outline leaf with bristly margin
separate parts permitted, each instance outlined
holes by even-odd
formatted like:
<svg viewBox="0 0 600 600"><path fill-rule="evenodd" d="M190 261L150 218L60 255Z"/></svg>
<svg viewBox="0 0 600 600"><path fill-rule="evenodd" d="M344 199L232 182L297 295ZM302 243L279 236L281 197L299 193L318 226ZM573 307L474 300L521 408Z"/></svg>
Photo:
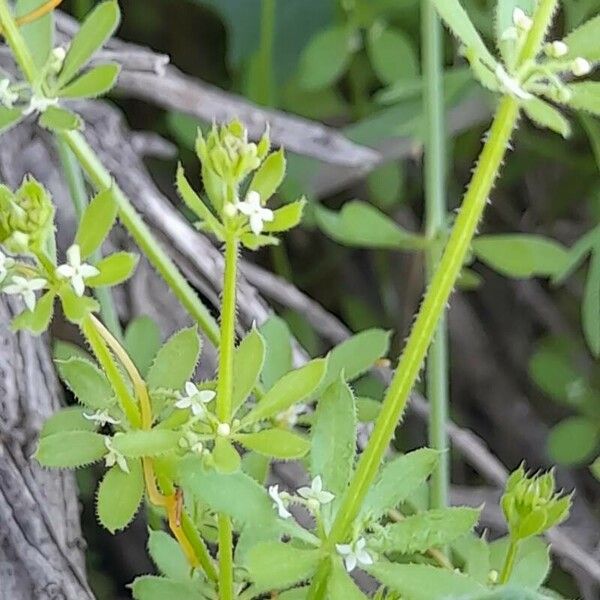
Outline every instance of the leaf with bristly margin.
<svg viewBox="0 0 600 600"><path fill-rule="evenodd" d="M569 34L563 41L568 45L568 54L563 58L567 60L582 57L590 61L600 61L600 14L592 18Z"/></svg>
<svg viewBox="0 0 600 600"><path fill-rule="evenodd" d="M277 190L282 182L285 175L286 167L286 161L283 148L270 154L255 173L252 179L248 189L257 192L263 205L269 200Z"/></svg>
<svg viewBox="0 0 600 600"><path fill-rule="evenodd" d="M39 463L46 467L65 468L75 468L85 466L102 459L107 452L104 436L97 433L86 431L64 431L59 433L55 433L41 439L38 446L35 456Z"/></svg>
<svg viewBox="0 0 600 600"><path fill-rule="evenodd" d="M200 596L202 587L199 582L191 582L177 581L163 577L146 575L135 579L131 586L133 598L136 600L158 600L187 598L205 598L205 595Z"/></svg>
<svg viewBox="0 0 600 600"><path fill-rule="evenodd" d="M23 117L21 109L15 108L8 108L0 106L0 134L5 132L18 123Z"/></svg>
<svg viewBox="0 0 600 600"><path fill-rule="evenodd" d="M129 252L120 251L103 258L95 264L96 268L101 272L99 274L86 280L86 284L90 287L106 287L119 285L130 278L138 264L139 256Z"/></svg>
<svg viewBox="0 0 600 600"><path fill-rule="evenodd" d="M494 65L496 61L487 48L466 12L458 0L432 0L437 12L448 27L464 46L468 48L473 48L490 66Z"/></svg>
<svg viewBox="0 0 600 600"><path fill-rule="evenodd" d="M62 87L70 81L88 62L91 58L104 44L112 35L118 26L120 19L119 3L113 0L108 0L97 5L85 20L70 44L60 73L57 79L57 87Z"/></svg>
<svg viewBox="0 0 600 600"><path fill-rule="evenodd" d="M79 246L82 260L86 259L93 254L101 245L108 235L116 220L118 207L115 198L113 188L107 188L99 193L90 201L83 214L75 237L75 243Z"/></svg>
<svg viewBox="0 0 600 600"><path fill-rule="evenodd" d="M445 546L472 531L478 521L480 510L464 507L454 507L444 509L434 509L406 517L402 521L389 525L384 529L381 547L384 552L398 552L402 554L425 553L429 548Z"/></svg>
<svg viewBox="0 0 600 600"><path fill-rule="evenodd" d="M145 377L161 345L161 338L160 329L154 320L148 316L140 316L132 320L127 327L124 336L124 344L127 352L134 362L143 377Z"/></svg>
<svg viewBox="0 0 600 600"><path fill-rule="evenodd" d="M96 511L100 523L112 533L125 528L133 519L141 504L145 488L144 477L140 460L128 460L129 473L124 472L117 464L108 470L98 487Z"/></svg>
<svg viewBox="0 0 600 600"><path fill-rule="evenodd" d="M266 356L261 376L262 383L267 390L271 388L274 383L280 379L293 368L292 357L291 333L287 324L284 320L276 316L272 316L266 322L261 325L259 329L266 343Z"/></svg>
<svg viewBox="0 0 600 600"><path fill-rule="evenodd" d="M97 301L93 298L89 296L78 297L68 284L63 286L59 293L64 314L67 319L72 323L79 324L92 313L99 311L100 307ZM90 280L85 280L88 285Z"/></svg>
<svg viewBox="0 0 600 600"><path fill-rule="evenodd" d="M83 122L77 114L67 109L56 106L50 106L42 113L39 119L40 126L51 131L59 132L77 130L82 128Z"/></svg>
<svg viewBox="0 0 600 600"><path fill-rule="evenodd" d="M45 14L34 21L20 27L20 31L27 45L36 65L39 69L43 68L47 60L54 45L54 14L52 10ZM15 17L21 17L41 7L48 2L46 0L18 0L15 4Z"/></svg>
<svg viewBox="0 0 600 600"><path fill-rule="evenodd" d="M327 585L328 600L367 600L367 598L357 586L339 560L334 560Z"/></svg>
<svg viewBox="0 0 600 600"><path fill-rule="evenodd" d="M228 439L221 437L217 437L215 443L212 455L216 469L222 473L232 473L238 471L241 465L241 459L238 452L233 445Z"/></svg>
<svg viewBox="0 0 600 600"><path fill-rule="evenodd" d="M330 351L328 358L328 365L327 372L321 384L321 389L327 387L337 379L343 370L346 381L352 381L367 372L378 360L386 355L389 349L390 339L390 332L379 329L370 329L361 332L344 341Z"/></svg>
<svg viewBox="0 0 600 600"><path fill-rule="evenodd" d="M422 448L405 455L394 458L382 467L379 475L373 486L369 490L361 511L364 516L370 516L373 520L377 520L390 509L395 507L406 499L429 477L438 462L438 453L434 450L427 448Z"/></svg>
<svg viewBox="0 0 600 600"><path fill-rule="evenodd" d="M265 342L259 331L253 328L251 332L245 336L236 349L234 353L232 407L234 413L244 402L252 392L258 381L264 364L266 351Z"/></svg>
<svg viewBox="0 0 600 600"><path fill-rule="evenodd" d="M555 241L537 235L521 234L500 234L480 236L473 241L472 248L475 255L483 262L496 271L506 276L518 278L528 278L536 276L552 276L561 271L567 262L568 252L562 245Z"/></svg>
<svg viewBox="0 0 600 600"><path fill-rule="evenodd" d="M196 498L204 503L215 512L222 512L233 518L241 526L273 527L278 522L277 515L272 502L265 489L249 476L240 471L229 474L220 473L213 469L204 468L201 458L191 457L183 460L180 467L181 479L185 489Z"/></svg>
<svg viewBox="0 0 600 600"><path fill-rule="evenodd" d="M370 28L367 40L367 50L371 64L378 78L385 84L392 84L401 80L409 80L418 75L418 61L413 42L403 31L392 27L382 28L376 25Z"/></svg>
<svg viewBox="0 0 600 600"><path fill-rule="evenodd" d="M270 222L264 222L263 231L270 233L274 233L287 231L298 225L301 221L304 208L306 204L306 200L303 198L299 200L288 204L278 209L273 212L273 220Z"/></svg>
<svg viewBox="0 0 600 600"><path fill-rule="evenodd" d="M78 406L73 406L60 409L45 421L42 429L40 433L40 438L46 437L53 434L65 431L94 431L99 427L97 423L89 419L85 418L86 409Z"/></svg>
<svg viewBox="0 0 600 600"><path fill-rule="evenodd" d="M310 442L304 437L292 432L282 429L275 428L260 431L255 433L239 434L233 438L247 448L256 452L262 455L279 459L295 459L300 458L306 455L310 449Z"/></svg>
<svg viewBox="0 0 600 600"><path fill-rule="evenodd" d="M481 583L486 584L489 582L490 565L490 551L487 541L474 534L464 536L454 541L451 547L453 554L457 556L459 564L462 563L461 571L477 580Z"/></svg>
<svg viewBox="0 0 600 600"><path fill-rule="evenodd" d="M338 214L319 205L315 205L315 215L316 221L321 230L338 243L352 247L402 249L421 249L425 247L427 242L423 237L403 229L390 218L376 208L364 202L356 200L346 203Z"/></svg>
<svg viewBox="0 0 600 600"><path fill-rule="evenodd" d="M587 112L595 116L600 117L600 82L594 81L583 81L585 82L571 84L569 88L571 95L567 103L573 109Z"/></svg>
<svg viewBox="0 0 600 600"><path fill-rule="evenodd" d="M105 94L111 90L116 83L120 70L120 65L113 63L109 63L94 67L58 91L58 96L66 98L75 98L79 99L96 98Z"/></svg>
<svg viewBox="0 0 600 600"><path fill-rule="evenodd" d="M179 580L186 580L190 578L191 572L190 566L178 542L170 535L164 531L156 530L150 530L147 544L149 553L153 561L161 573L170 579Z"/></svg>
<svg viewBox="0 0 600 600"><path fill-rule="evenodd" d="M308 596L309 586L304 586L302 587L294 588L283 592L278 595L278 600L306 600Z"/></svg>
<svg viewBox="0 0 600 600"><path fill-rule="evenodd" d="M454 596L447 598L447 600L561 600L562 597L555 594L548 595L523 588L519 586L508 585L510 586L502 586L491 591L466 595L461 595L460 597Z"/></svg>
<svg viewBox="0 0 600 600"><path fill-rule="evenodd" d="M240 239L244 247L250 250L255 251L263 247L270 246L276 246L280 243L279 239L273 236L265 235L256 235L251 232L246 232L241 235Z"/></svg>
<svg viewBox="0 0 600 600"><path fill-rule="evenodd" d="M112 388L106 377L95 364L82 357L74 356L66 361L60 360L56 361L58 371L61 378L80 403L94 410L104 410L112 406L115 402Z"/></svg>
<svg viewBox="0 0 600 600"><path fill-rule="evenodd" d="M166 430L154 429L149 431L141 430L136 430L123 433L117 433L112 439L112 445L116 451L129 458L138 458L148 456L156 456L167 453L177 447L181 434L177 432Z"/></svg>
<svg viewBox="0 0 600 600"><path fill-rule="evenodd" d="M185 383L190 380L195 370L201 350L201 342L196 327L192 327L181 330L168 339L159 351L148 372L147 383L150 389L165 388L175 390L181 390Z"/></svg>
<svg viewBox="0 0 600 600"><path fill-rule="evenodd" d="M480 593L485 591L485 587L473 579L458 572L422 564L404 564L378 563L365 570L391 590L413 600L437 600L474 593Z"/></svg>
<svg viewBox="0 0 600 600"><path fill-rule="evenodd" d="M317 390L325 374L327 366L327 359L314 359L302 367L286 374L278 381L273 386L243 420L244 425L249 425L261 420L273 417L289 408L294 404L304 400Z"/></svg>
<svg viewBox="0 0 600 600"><path fill-rule="evenodd" d="M250 580L255 584L257 593L288 588L295 584L309 579L316 570L322 557L320 550L297 548L288 543L273 541L258 544L248 552L244 566L248 572ZM274 558L276 562L276 568L274 568Z"/></svg>
<svg viewBox="0 0 600 600"><path fill-rule="evenodd" d="M585 338L590 349L595 357L600 356L600 242L594 248L587 275L581 308L582 320L582 324Z"/></svg>
<svg viewBox="0 0 600 600"><path fill-rule="evenodd" d="M574 416L561 421L551 429L547 440L550 457L553 462L570 466L584 463L592 457L600 442L600 428L597 422L582 416Z"/></svg>
<svg viewBox="0 0 600 600"><path fill-rule="evenodd" d="M518 549L514 567L507 584L520 586L532 590L537 590L544 582L548 576L551 566L549 546L543 539L533 537L526 540L522 540ZM489 543L490 551L490 567L500 573L507 554L509 543L508 536Z"/></svg>
<svg viewBox="0 0 600 600"><path fill-rule="evenodd" d="M270 462L269 457L258 454L260 453L249 451L251 452L246 452L242 458L242 470L258 482L264 485L266 483L269 472Z"/></svg>
<svg viewBox="0 0 600 600"><path fill-rule="evenodd" d="M364 423L375 422L381 411L381 402L367 397L360 397L356 399L357 417L359 422Z"/></svg>
<svg viewBox="0 0 600 600"><path fill-rule="evenodd" d="M211 211L193 189L185 176L183 167L180 163L177 168L176 181L177 190L180 196L187 206L203 223L207 225L209 230L221 240L224 240L224 232L221 224Z"/></svg>
<svg viewBox="0 0 600 600"><path fill-rule="evenodd" d="M336 26L321 31L312 38L303 51L300 59L299 72L299 82L302 88L308 90L315 90L324 88L333 84L344 74L348 67L352 56L351 41L351 33L345 26Z"/></svg>
<svg viewBox="0 0 600 600"><path fill-rule="evenodd" d="M56 295L53 291L48 291L37 301L33 311L26 310L19 314L12 320L11 327L13 331L26 330L35 335L39 335L47 330L53 316L54 302Z"/></svg>
<svg viewBox="0 0 600 600"><path fill-rule="evenodd" d="M561 135L565 138L569 137L571 133L571 128L567 119L555 108L550 104L536 97L531 98L522 102L522 106L526 114L532 120L534 124L540 127L549 129Z"/></svg>
<svg viewBox="0 0 600 600"><path fill-rule="evenodd" d="M354 397L351 389L345 382L341 372L337 380L327 387L318 402L312 429L310 464L312 477L321 476L324 489L334 494L337 502L344 493L353 470L356 451L356 410Z"/></svg>

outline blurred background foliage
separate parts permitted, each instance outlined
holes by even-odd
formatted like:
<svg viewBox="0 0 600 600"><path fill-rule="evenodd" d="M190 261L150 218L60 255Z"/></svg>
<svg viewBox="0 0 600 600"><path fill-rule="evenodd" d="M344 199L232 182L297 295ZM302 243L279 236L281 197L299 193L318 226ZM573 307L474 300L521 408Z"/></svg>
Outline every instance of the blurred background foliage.
<svg viewBox="0 0 600 600"><path fill-rule="evenodd" d="M280 109L339 128L350 140L382 150L390 158L359 180L330 178L331 167L306 157L290 154L288 176L280 203L304 193L311 202L302 228L289 235L281 246L260 252L260 263L308 293L355 331L374 326L394 330L391 358L398 354L423 290L422 222L422 113L419 38L419 0L121 0L124 19L119 36L170 55L173 63L186 73L264 106ZM600 462L595 462L600 446L600 233L600 121L572 116L573 133L568 142L523 120L474 249L473 262L463 274L456 308L450 311L452 358L452 416L458 423L477 431L510 469L523 457L535 468L555 461L566 485L576 482L579 495L591 506L598 505ZM445 97L450 131L447 157L449 221L453 218L489 120L494 102L473 80L451 37L446 35ZM132 128L158 132L177 145L187 172L197 168L193 150L196 128L207 124L116 95L111 100L120 106ZM131 580L131 574L115 571L122 556L90 553L99 597L116 598L114 590ZM292 332L313 355L328 349L301 315L282 308L280 312ZM566 1L556 27L567 32L599 10L597 0ZM492 47L494 0L464 0L463 4ZM177 202L172 185L175 162L153 160L148 164L159 185ZM408 446L423 442L423 424L410 420L397 443ZM460 485L481 483L458 457L453 457L453 481ZM379 399L383 391L380 382L367 376L357 384L359 395ZM94 0L69 0L63 7L79 19L94 5ZM116 544L95 529L87 535L95 549ZM558 570L553 576L566 595L574 592L567 577ZM144 556L137 556L139 571L147 569ZM90 509L86 523L91 529L94 515ZM402 159L392 150L402 143Z"/></svg>

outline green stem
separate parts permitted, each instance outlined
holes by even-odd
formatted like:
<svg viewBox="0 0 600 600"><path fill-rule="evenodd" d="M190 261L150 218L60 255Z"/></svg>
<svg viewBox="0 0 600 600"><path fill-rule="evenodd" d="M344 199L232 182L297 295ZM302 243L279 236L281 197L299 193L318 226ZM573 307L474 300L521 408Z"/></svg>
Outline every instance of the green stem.
<svg viewBox="0 0 600 600"><path fill-rule="evenodd" d="M231 522L230 518L224 514L218 514L218 528L219 548L218 552L219 566L219 600L233 600L234 596L233 591L233 546L232 542L233 534Z"/></svg>
<svg viewBox="0 0 600 600"><path fill-rule="evenodd" d="M9 7L7 0L0 0L0 21L4 35L13 52L16 61L26 78L32 86L37 86L39 73L32 56L18 28L11 10Z"/></svg>
<svg viewBox="0 0 600 600"><path fill-rule="evenodd" d="M514 566L517 555L518 550L519 540L515 540L511 539L505 560L500 576L499 581L500 585L507 583L513 571Z"/></svg>
<svg viewBox="0 0 600 600"><path fill-rule="evenodd" d="M445 193L446 184L445 153L446 141L444 111L443 76L442 70L443 60L442 27L432 1L426 0L422 5L422 45L424 84L424 107L427 124L424 161L425 181L425 207L426 237L432 242L426 251L426 272L428 283L433 279L439 261L447 211ZM429 446L439 451L439 461L431 479L430 504L432 508L442 508L448 506L449 470L448 437L446 431L449 401L448 362L448 336L445 314L443 310L427 359L426 376L426 392L430 402L429 435Z"/></svg>
<svg viewBox="0 0 600 600"><path fill-rule="evenodd" d="M218 574L213 563L213 559L210 554L203 539L200 535L187 511L184 509L181 515L181 526L191 545L201 565L209 579L216 582L218 579Z"/></svg>
<svg viewBox="0 0 600 600"><path fill-rule="evenodd" d="M259 57L259 78L258 93L256 101L265 106L273 106L275 103L275 85L273 79L273 55L275 28L276 0L262 0L260 36Z"/></svg>
<svg viewBox="0 0 600 600"><path fill-rule="evenodd" d="M88 204L85 184L80 166L69 147L61 140L57 138L57 147L60 160L75 211L80 221ZM109 330L119 341L123 340L121 327L111 293L108 288L95 288L94 294L100 305L100 311L103 321ZM91 257L92 264L96 264L103 256L98 250Z"/></svg>

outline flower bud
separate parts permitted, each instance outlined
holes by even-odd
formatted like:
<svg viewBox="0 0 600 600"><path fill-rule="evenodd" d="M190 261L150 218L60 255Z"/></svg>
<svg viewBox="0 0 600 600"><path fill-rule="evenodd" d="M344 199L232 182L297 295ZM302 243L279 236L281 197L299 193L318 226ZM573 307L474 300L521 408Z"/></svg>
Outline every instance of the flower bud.
<svg viewBox="0 0 600 600"><path fill-rule="evenodd" d="M557 40L547 44L544 49L546 55L552 58L560 58L568 54L569 49L566 43L562 41Z"/></svg>
<svg viewBox="0 0 600 600"><path fill-rule="evenodd" d="M221 436L222 437L227 437L230 435L231 431L230 425L226 423L219 423L218 427L217 428L217 435Z"/></svg>
<svg viewBox="0 0 600 600"><path fill-rule="evenodd" d="M514 9L512 17L513 19L513 24L519 29L523 31L529 31L533 24L532 19L520 8L518 7Z"/></svg>
<svg viewBox="0 0 600 600"><path fill-rule="evenodd" d="M580 57L576 57L571 64L571 70L574 75L580 77L588 74L592 71L592 66L590 62L584 58Z"/></svg>

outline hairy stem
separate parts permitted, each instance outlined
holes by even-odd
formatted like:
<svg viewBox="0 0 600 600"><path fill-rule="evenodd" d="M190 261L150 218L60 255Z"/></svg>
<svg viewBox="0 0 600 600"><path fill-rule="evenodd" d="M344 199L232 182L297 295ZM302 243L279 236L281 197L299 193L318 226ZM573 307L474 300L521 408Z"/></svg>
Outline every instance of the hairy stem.
<svg viewBox="0 0 600 600"><path fill-rule="evenodd" d="M424 163L425 185L426 237L431 242L426 252L426 271L428 283L433 279L440 257L442 238L445 228L446 211L445 184L446 175L444 102L442 65L443 61L442 27L431 0L424 0L421 11L424 85L424 101L426 117L426 134ZM443 310L427 359L426 374L426 390L431 409L429 420L429 445L439 451L438 463L431 477L430 504L432 508L442 508L448 506L449 468L448 437L446 431L449 401L448 362L448 335L445 314Z"/></svg>
<svg viewBox="0 0 600 600"><path fill-rule="evenodd" d="M518 550L519 542L518 540L514 540L511 538L509 546L507 553L500 576L499 581L500 585L507 583L513 571Z"/></svg>

